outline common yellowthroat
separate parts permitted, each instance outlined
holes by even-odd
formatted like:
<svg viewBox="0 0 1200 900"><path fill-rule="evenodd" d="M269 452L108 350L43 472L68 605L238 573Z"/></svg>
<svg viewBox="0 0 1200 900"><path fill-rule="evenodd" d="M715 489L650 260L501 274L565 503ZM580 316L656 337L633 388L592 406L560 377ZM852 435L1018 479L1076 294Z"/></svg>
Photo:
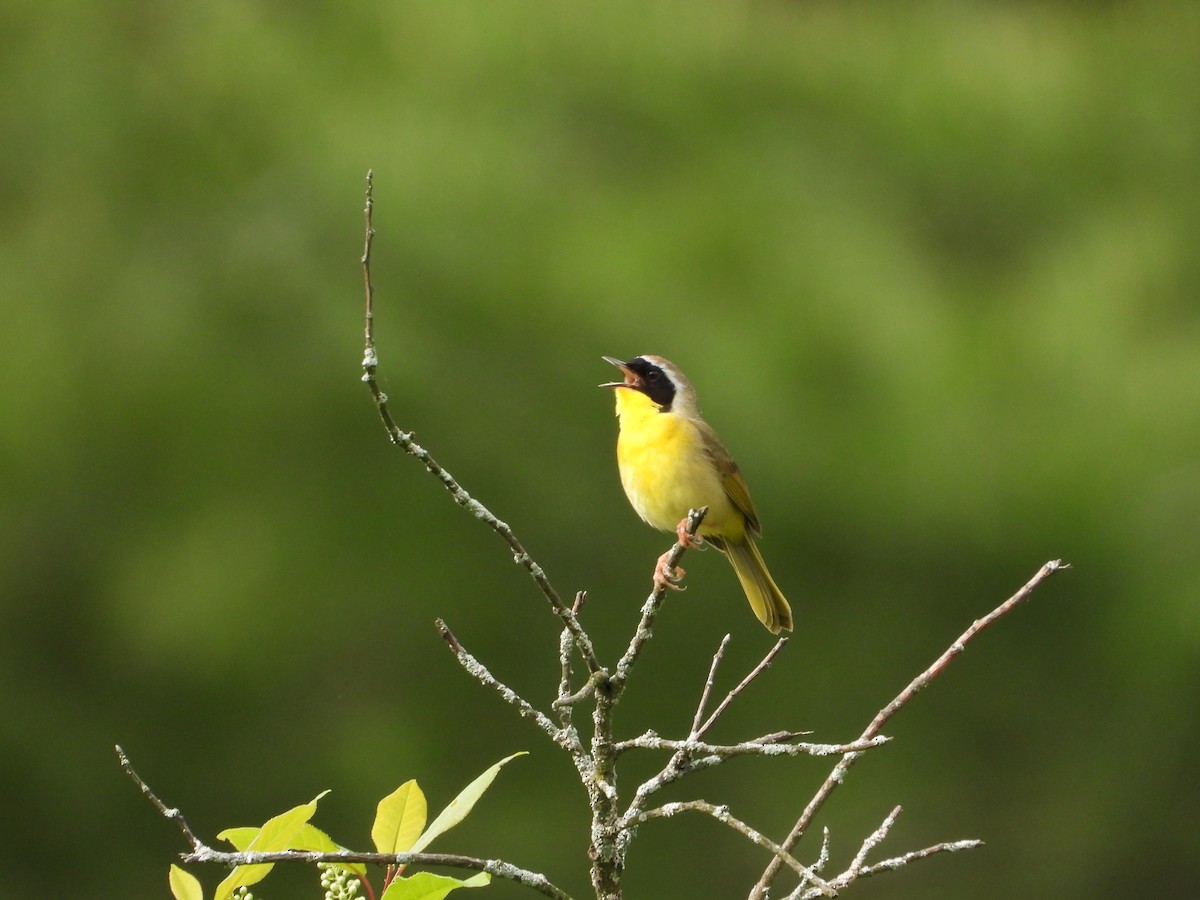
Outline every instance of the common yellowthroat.
<svg viewBox="0 0 1200 900"><path fill-rule="evenodd" d="M790 606L770 575L753 539L762 529L743 476L716 433L701 417L692 384L675 365L660 356L644 355L625 362L609 357L602 357L622 371L625 380L600 385L615 389L619 432L617 454L621 482L631 504L642 520L663 531L675 530L684 544L711 543L728 557L754 613L772 634L794 628ZM685 530L689 509L708 506L708 512L694 540ZM668 571L666 553L656 567L655 582L677 588L679 577Z"/></svg>

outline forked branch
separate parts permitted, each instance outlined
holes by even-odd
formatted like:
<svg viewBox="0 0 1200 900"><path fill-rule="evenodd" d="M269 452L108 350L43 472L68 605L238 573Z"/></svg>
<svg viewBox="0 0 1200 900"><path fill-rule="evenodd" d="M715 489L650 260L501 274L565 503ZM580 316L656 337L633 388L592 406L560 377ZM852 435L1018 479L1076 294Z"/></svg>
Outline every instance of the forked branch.
<svg viewBox="0 0 1200 900"><path fill-rule="evenodd" d="M881 709L861 735L859 740L866 740L878 735L886 722L909 702L917 693L945 670L949 664L963 652L968 644L981 632L1026 601L1036 588L1057 571L1069 568L1069 564L1056 560L1051 560L1042 566L1036 574L1012 596L982 618L977 620L926 669L915 678L891 701ZM781 846L791 851L807 831L816 815L837 786L842 783L848 771L861 756L861 752L853 751L843 756L809 802ZM772 859L749 895L749 900L764 900L768 889L782 869L778 859Z"/></svg>

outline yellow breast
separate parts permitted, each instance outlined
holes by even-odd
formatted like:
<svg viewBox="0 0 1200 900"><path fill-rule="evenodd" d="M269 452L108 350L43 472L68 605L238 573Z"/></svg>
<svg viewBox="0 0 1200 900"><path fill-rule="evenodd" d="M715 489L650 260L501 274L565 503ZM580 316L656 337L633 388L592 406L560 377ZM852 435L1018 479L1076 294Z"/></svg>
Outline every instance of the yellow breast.
<svg viewBox="0 0 1200 900"><path fill-rule="evenodd" d="M645 394L631 389L616 388L616 408L620 423L617 453L621 481L628 499L640 517L653 526L664 531L674 530L692 507L709 506L709 512L700 530L702 534L715 534L740 542L745 530L745 518L732 503L723 486L698 429L688 418L672 412L663 412Z"/></svg>

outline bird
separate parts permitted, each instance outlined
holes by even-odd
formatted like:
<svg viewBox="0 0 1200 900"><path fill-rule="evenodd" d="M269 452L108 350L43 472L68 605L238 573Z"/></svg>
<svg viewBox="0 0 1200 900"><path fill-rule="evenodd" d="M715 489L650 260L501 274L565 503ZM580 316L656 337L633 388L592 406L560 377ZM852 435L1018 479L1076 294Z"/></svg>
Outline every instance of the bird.
<svg viewBox="0 0 1200 900"><path fill-rule="evenodd" d="M614 389L619 429L617 448L618 469L625 494L637 514L648 524L662 531L675 531L685 546L712 544L728 558L756 617L773 634L794 629L790 605L768 571L754 539L761 534L761 524L743 475L713 428L701 417L694 387L678 367L659 355L643 355L624 361L608 356L601 357L621 371L624 380L603 383L601 387ZM684 571L668 569L668 552L659 559L654 578L655 585L678 589ZM694 538L686 531L689 510L707 506L708 512Z"/></svg>

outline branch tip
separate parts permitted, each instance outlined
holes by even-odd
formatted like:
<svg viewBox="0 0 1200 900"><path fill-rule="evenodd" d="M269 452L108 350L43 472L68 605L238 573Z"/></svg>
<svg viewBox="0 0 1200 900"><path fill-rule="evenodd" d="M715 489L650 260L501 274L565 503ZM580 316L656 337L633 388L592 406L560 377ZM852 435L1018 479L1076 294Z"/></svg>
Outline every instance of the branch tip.
<svg viewBox="0 0 1200 900"><path fill-rule="evenodd" d="M439 617L435 619L435 625L440 635L454 653L459 654L463 653L463 647L456 637L447 625L444 620Z"/></svg>

